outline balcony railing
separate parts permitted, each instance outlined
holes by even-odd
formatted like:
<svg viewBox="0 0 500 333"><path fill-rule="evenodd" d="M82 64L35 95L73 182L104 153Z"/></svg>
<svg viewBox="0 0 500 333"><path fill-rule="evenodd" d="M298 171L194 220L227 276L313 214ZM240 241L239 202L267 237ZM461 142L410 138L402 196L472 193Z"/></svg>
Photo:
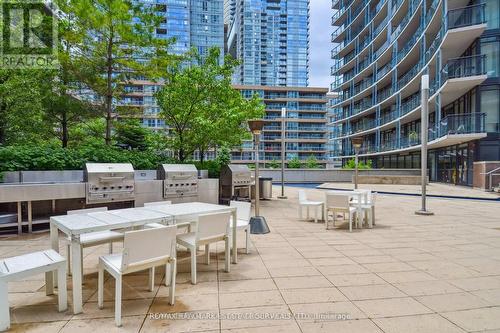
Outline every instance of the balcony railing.
<svg viewBox="0 0 500 333"><path fill-rule="evenodd" d="M424 54L424 63L428 63L437 50L448 30L457 28L485 23L485 4L480 4L451 10L447 13L440 30L431 44ZM419 27L401 50L396 54L395 58L390 61L377 72L377 79L386 74L394 67L393 64L402 60L409 52L428 25L431 20L427 20L423 26ZM384 43L371 57L371 62L376 61L392 42L396 38L399 36L401 29L396 29L391 38ZM340 86L360 73L366 66L370 65L362 62L363 66L358 66L349 77L344 77L342 82L337 82L336 87ZM434 0L428 11L428 18L432 16L436 10L440 0ZM357 55L357 51L350 54L351 58ZM341 66L336 66L335 70L340 69ZM406 17L412 17L409 12ZM408 23L404 18L402 23ZM337 61L341 64L342 58ZM344 58L343 64L347 63ZM336 46L340 50L340 46ZM417 1L415 0L412 3Z"/></svg>
<svg viewBox="0 0 500 333"><path fill-rule="evenodd" d="M442 85L449 79L461 78L486 74L486 55L474 55L472 56L450 59L441 71L440 79L434 80L430 88L430 93L431 95L437 92Z"/></svg>

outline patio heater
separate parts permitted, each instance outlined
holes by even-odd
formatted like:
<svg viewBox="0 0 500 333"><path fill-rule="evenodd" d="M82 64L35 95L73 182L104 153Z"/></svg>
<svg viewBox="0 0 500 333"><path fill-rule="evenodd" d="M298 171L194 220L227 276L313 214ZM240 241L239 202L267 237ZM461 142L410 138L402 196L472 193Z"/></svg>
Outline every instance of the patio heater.
<svg viewBox="0 0 500 333"><path fill-rule="evenodd" d="M427 172L427 155L428 133L428 114L429 92L429 74L422 75L421 84L421 175L422 197L422 204L421 209L415 212L415 214L420 215L429 216L434 214L426 209L426 194Z"/></svg>
<svg viewBox="0 0 500 333"><path fill-rule="evenodd" d="M265 219L263 216L260 216L260 191L259 187L260 183L259 172L259 162L260 136L264 125L264 121L260 119L255 120L249 120L248 123L249 128L252 133L254 138L255 152L255 216L251 218L250 223L250 234L265 234L270 232L269 228Z"/></svg>
<svg viewBox="0 0 500 333"><path fill-rule="evenodd" d="M285 134L286 128L286 108L282 108L281 113L281 195L277 197L279 198L277 199L287 199L287 196L285 196L284 183L285 185L285 168L286 148L286 144L285 140L286 136Z"/></svg>
<svg viewBox="0 0 500 333"><path fill-rule="evenodd" d="M359 165L358 167L359 160L358 155L363 142L363 138L361 137L355 137L351 139L351 141L355 151L355 167L354 184L354 188L358 190L358 177Z"/></svg>

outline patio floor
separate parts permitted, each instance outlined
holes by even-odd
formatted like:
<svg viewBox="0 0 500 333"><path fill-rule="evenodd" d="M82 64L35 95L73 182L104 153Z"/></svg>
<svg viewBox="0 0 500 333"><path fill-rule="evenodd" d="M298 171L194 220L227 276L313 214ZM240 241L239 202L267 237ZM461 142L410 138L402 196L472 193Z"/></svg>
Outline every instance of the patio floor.
<svg viewBox="0 0 500 333"><path fill-rule="evenodd" d="M107 274L104 310L98 310L96 289L98 256L107 252L107 245L84 251L84 314L57 313L55 296L45 296L43 276L9 284L12 327L13 332L244 332L286 332L470 332L492 330L500 331L500 203L494 202L430 198L429 207L436 215L427 217L413 215L421 203L418 197L383 195L377 197L376 228L359 230L349 233L345 225L339 229L326 231L323 223L300 221L297 217L297 188L287 188L288 200L263 201L261 212L267 219L272 231L269 235L252 235L252 254L246 255L240 251L239 264L231 266L231 273L224 273L222 244L218 245L218 261L214 252L211 265L205 265L200 252L198 268L198 285L189 284L189 262L179 264L176 305L172 307L167 302L168 288L159 284L163 279L163 270L158 272L154 292L148 292L146 274L126 276L123 283L123 327L115 328L113 302L114 282ZM0 237L0 256L7 257L49 248L48 231L27 236ZM307 189L309 199L323 199L323 190ZM167 318L168 314L176 314L177 318ZM242 247L244 237L239 237Z"/></svg>

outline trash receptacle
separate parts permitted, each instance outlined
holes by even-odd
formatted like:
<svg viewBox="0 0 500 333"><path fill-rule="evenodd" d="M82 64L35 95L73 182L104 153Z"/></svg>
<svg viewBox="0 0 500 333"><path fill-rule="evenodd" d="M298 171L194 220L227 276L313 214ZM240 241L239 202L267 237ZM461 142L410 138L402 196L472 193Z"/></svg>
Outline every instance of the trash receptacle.
<svg viewBox="0 0 500 333"><path fill-rule="evenodd" d="M268 200L272 199L272 178L261 177L260 176L259 181L260 198L264 200Z"/></svg>

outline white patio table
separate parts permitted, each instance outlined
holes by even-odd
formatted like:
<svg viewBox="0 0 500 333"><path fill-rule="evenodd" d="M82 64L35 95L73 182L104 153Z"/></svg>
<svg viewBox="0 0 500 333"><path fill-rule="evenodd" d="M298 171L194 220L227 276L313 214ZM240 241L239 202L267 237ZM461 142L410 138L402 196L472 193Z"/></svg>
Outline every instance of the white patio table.
<svg viewBox="0 0 500 333"><path fill-rule="evenodd" d="M174 218L167 214L142 208L130 208L111 211L82 214L55 216L50 218L50 236L52 249L59 253L59 230L68 236L71 240L72 272L73 290L73 313L77 314L82 312L82 281L80 239L80 235L87 233L125 228L138 227L148 223L154 223L171 224Z"/></svg>
<svg viewBox="0 0 500 333"><path fill-rule="evenodd" d="M66 215L50 217L50 236L52 248L58 252L59 250L59 241L58 230L71 237L72 272L73 284L73 312L77 314L82 312L82 280L80 248L79 240L81 234L92 232L126 228L137 227L150 223L175 224L177 218L195 217L205 214L223 212L229 212L232 214L233 228L233 245L232 262L237 264L237 250L236 241L237 215L235 207L226 206L196 202L191 203L187 203L136 208L123 209L84 214Z"/></svg>

